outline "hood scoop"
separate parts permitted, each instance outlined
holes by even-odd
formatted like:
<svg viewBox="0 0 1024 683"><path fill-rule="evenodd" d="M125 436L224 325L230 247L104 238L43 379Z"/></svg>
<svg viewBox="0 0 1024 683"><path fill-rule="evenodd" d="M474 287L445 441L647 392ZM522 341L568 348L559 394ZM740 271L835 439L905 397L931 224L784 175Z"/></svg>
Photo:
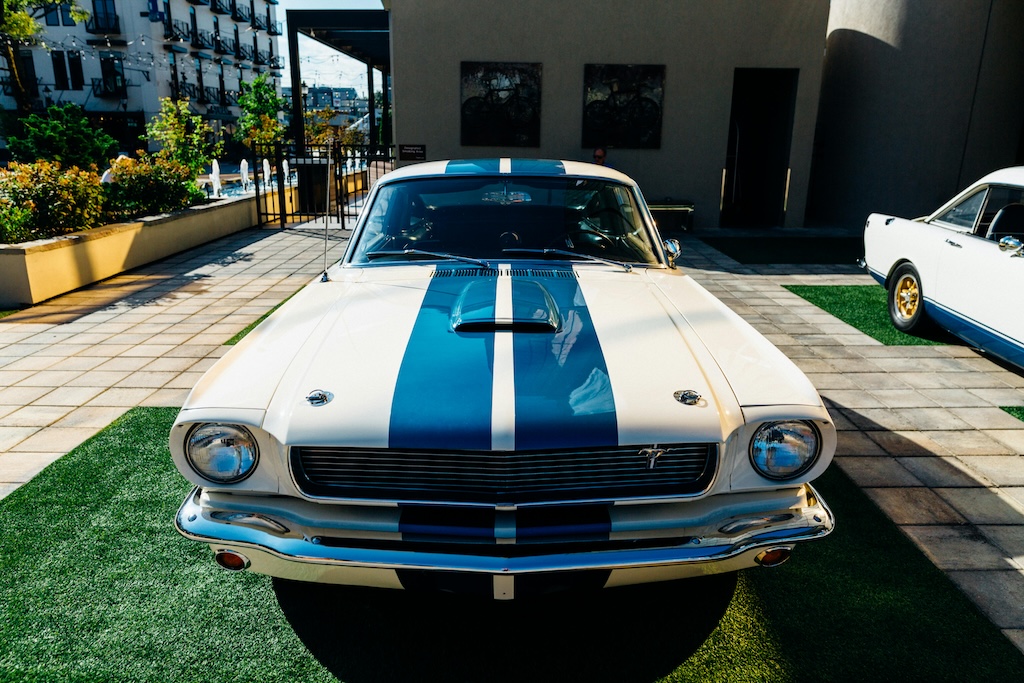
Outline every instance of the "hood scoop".
<svg viewBox="0 0 1024 683"><path fill-rule="evenodd" d="M498 278L497 292L494 279L475 280L467 284L457 298L452 308L450 318L451 329L456 332L485 332L501 330L524 332L555 333L561 329L562 321L553 297L543 285L535 281L512 278Z"/></svg>

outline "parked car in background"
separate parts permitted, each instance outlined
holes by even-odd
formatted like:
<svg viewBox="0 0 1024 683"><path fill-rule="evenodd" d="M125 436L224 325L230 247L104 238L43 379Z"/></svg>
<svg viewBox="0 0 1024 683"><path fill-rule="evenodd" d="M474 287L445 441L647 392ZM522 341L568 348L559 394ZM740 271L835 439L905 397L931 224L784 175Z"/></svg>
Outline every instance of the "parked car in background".
<svg viewBox="0 0 1024 683"><path fill-rule="evenodd" d="M423 163L397 170L378 180L356 225L345 256L286 303L220 360L194 387L169 437L175 465L195 485L175 519L181 534L210 546L220 566L306 581L460 592L510 599L568 588L620 586L780 564L798 542L824 537L833 530L834 517L810 483L825 470L835 453L836 429L812 384L779 350L674 264L678 242L662 242L637 184L619 171L576 162L496 159Z"/></svg>
<svg viewBox="0 0 1024 683"><path fill-rule="evenodd" d="M868 272L887 289L889 315L896 328L913 334L933 322L973 346L1020 367L1024 367L1024 318L1013 303L1015 294L1024 289L1024 166L996 171L980 179L928 216L912 220L874 213L867 220L864 233L865 263Z"/></svg>

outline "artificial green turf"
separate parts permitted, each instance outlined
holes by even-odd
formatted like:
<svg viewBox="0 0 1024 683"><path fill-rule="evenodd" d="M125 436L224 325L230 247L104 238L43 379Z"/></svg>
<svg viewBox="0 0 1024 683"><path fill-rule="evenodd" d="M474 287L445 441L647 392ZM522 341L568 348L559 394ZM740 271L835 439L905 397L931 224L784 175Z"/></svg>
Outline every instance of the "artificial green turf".
<svg viewBox="0 0 1024 683"><path fill-rule="evenodd" d="M1024 658L836 467L819 480L818 489L836 514L839 526L829 538L799 546L792 560L780 568L512 604L274 581L260 575L227 573L216 568L206 547L181 538L172 528L173 515L190 486L173 470L165 442L175 410L140 407L0 501L0 681L428 681L583 681L920 680L1024 680Z"/></svg>
<svg viewBox="0 0 1024 683"><path fill-rule="evenodd" d="M1020 420L1024 421L1024 407L1014 406L1009 407L1002 407L1002 409Z"/></svg>
<svg viewBox="0 0 1024 683"><path fill-rule="evenodd" d="M947 343L945 336L940 334L923 337L908 335L896 329L892 324L888 316L886 292L882 287L875 285L785 285L785 288L861 331L885 345L938 345Z"/></svg>

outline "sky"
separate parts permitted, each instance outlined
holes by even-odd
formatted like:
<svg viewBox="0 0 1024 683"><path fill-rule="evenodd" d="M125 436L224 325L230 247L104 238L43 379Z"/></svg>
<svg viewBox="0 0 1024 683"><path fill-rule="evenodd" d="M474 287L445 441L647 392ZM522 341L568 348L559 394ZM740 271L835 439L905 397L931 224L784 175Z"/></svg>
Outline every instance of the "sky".
<svg viewBox="0 0 1024 683"><path fill-rule="evenodd" d="M367 95L367 71L365 65L331 49L307 37L299 36L300 71L307 86L354 87L361 96ZM287 87L291 82L290 64L287 64L287 42L286 11L302 9L328 9L335 10L358 9L384 9L380 0L280 0L277 9L277 19L282 22L284 30L279 44L281 53L286 59L286 64L282 72L281 85ZM376 72L374 78L375 89L380 89L381 77L380 72Z"/></svg>

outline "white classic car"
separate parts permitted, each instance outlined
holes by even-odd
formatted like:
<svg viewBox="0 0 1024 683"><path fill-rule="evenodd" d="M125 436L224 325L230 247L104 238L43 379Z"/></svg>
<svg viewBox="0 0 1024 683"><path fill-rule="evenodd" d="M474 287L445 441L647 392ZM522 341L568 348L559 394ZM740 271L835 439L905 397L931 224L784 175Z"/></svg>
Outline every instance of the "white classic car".
<svg viewBox="0 0 1024 683"><path fill-rule="evenodd" d="M662 243L637 184L619 172L580 162L506 159L422 163L396 170L377 181L342 259L293 297L212 367L191 392L170 434L170 448L180 472L195 485L175 519L182 535L210 545L220 566L303 581L472 593L505 600L554 590L653 582L784 562L797 542L824 537L834 528L833 515L809 483L827 468L837 443L834 425L812 384L779 350L673 264L679 243Z"/></svg>
<svg viewBox="0 0 1024 683"><path fill-rule="evenodd" d="M1024 319L1006 299L1024 288L1024 166L999 170L983 177L927 217L910 220L882 214L869 215L864 232L865 265L869 273L887 289L889 315L895 327L909 333L919 332L933 322L981 350L1024 368Z"/></svg>

